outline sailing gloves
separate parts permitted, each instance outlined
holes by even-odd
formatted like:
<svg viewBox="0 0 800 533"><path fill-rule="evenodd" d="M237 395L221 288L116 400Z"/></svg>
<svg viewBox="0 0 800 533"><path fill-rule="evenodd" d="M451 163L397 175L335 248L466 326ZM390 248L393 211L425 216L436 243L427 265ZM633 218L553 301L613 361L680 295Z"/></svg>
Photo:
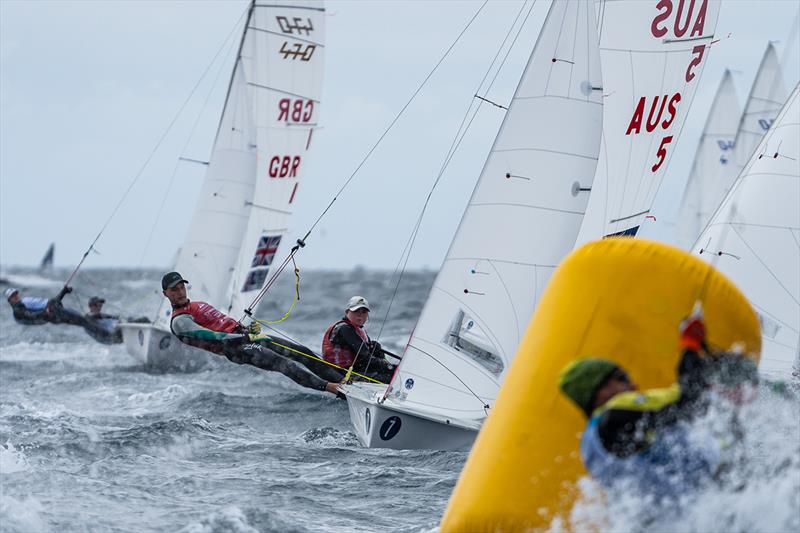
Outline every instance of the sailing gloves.
<svg viewBox="0 0 800 533"><path fill-rule="evenodd" d="M261 329L261 324L258 322L254 321L249 325L248 329L248 333L250 334L257 335L261 333L262 327Z"/></svg>

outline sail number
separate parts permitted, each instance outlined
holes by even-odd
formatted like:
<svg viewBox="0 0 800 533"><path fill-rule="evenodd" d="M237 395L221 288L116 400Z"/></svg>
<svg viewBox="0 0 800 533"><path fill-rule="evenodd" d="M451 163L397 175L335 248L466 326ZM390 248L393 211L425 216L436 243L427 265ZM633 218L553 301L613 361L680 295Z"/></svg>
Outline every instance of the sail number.
<svg viewBox="0 0 800 533"><path fill-rule="evenodd" d="M306 18L305 23L301 17L293 17L290 19L285 16L276 16L276 20L280 28L283 33L292 34L296 31L300 35L309 35L314 29L312 21L310 18Z"/></svg>
<svg viewBox="0 0 800 533"><path fill-rule="evenodd" d="M297 176L297 170L301 162L301 156L290 156L286 155L282 156L276 155L271 158L268 168L268 173L271 178L291 178Z"/></svg>
<svg viewBox="0 0 800 533"><path fill-rule="evenodd" d="M657 172L662 166L667 156L667 147L673 140L673 135L665 135L675 120L682 97L680 91L673 94L658 95L651 97L643 96L639 98L625 135L633 135L661 130L665 133L657 146L654 163L650 168L653 173ZM684 38L691 39L703 36L708 4L708 0L659 0L655 5L656 13L651 23L650 30L653 37L661 39L671 32L677 39ZM684 73L684 79L687 84L696 78L695 70L702 62L705 56L706 44L692 47L690 59Z"/></svg>
<svg viewBox="0 0 800 533"><path fill-rule="evenodd" d="M279 115L277 119L279 121L298 123L308 123L312 117L314 109L314 104L313 100L300 99L282 98L278 102Z"/></svg>
<svg viewBox="0 0 800 533"><path fill-rule="evenodd" d="M279 52L283 54L283 58L287 59L291 58L293 60L309 61L312 57L316 48L316 45L310 44L303 45L302 43L295 43L290 46L288 42L284 42Z"/></svg>
<svg viewBox="0 0 800 533"><path fill-rule="evenodd" d="M690 38L702 36L706 17L708 0L703 0L697 12L694 11L696 0L661 0L656 4L656 8L659 12L652 21L651 32L654 37L661 38L669 32L669 19L675 13L672 28L674 36L681 39L691 27ZM694 16L694 24L691 23Z"/></svg>

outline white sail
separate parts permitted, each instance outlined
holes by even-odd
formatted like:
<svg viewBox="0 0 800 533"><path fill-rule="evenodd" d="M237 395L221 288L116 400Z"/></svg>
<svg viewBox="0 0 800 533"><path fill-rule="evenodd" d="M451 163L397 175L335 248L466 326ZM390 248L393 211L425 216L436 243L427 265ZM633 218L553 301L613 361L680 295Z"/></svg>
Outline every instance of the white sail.
<svg viewBox="0 0 800 533"><path fill-rule="evenodd" d="M597 173L578 244L609 235L635 235L649 213L682 129L712 45L720 4L718 0L618 0L598 3L601 64L604 82L604 120L603 139Z"/></svg>
<svg viewBox="0 0 800 533"><path fill-rule="evenodd" d="M261 1L256 4L242 52L242 62L246 72L251 104L255 112L255 137L257 157L255 191L249 203L249 220L244 235L238 260L231 280L229 310L238 314L249 305L255 293L261 289L278 252L286 242L286 234L301 180L306 172L310 147L313 141L313 130L318 121L323 78L325 14L321 1L313 2L274 3Z"/></svg>
<svg viewBox="0 0 800 533"><path fill-rule="evenodd" d="M773 44L769 43L761 61L742 115L734 144L734 162L740 172L750 159L753 152L777 116L787 98L787 92L783 81L782 70Z"/></svg>
<svg viewBox="0 0 800 533"><path fill-rule="evenodd" d="M731 73L726 69L715 96L700 139L681 203L676 229L676 244L685 249L690 249L716 209L729 190L738 173L737 167L731 159L735 140L740 121L741 111Z"/></svg>
<svg viewBox="0 0 800 533"><path fill-rule="evenodd" d="M427 300L394 379L395 394L390 396L393 408L479 422L487 415L483 405L492 403L540 295L557 263L571 250L580 227L597 162L602 126L602 91L594 9L590 3L578 0L553 2L531 56L440 271Z"/></svg>
<svg viewBox="0 0 800 533"><path fill-rule="evenodd" d="M249 302L246 298L262 287L270 265L285 232L297 186L318 114L322 78L324 11L321 1L289 1L276 4L262 0L251 4L208 168L186 240L180 250L175 269L190 281L192 299L207 301L225 310L242 310ZM169 318L169 305L163 304L158 319L163 325Z"/></svg>
<svg viewBox="0 0 800 533"><path fill-rule="evenodd" d="M761 320L763 344L760 370L765 373L787 377L800 356L800 84L798 85L766 134L711 221L698 240L694 251L728 275L740 287L756 309Z"/></svg>

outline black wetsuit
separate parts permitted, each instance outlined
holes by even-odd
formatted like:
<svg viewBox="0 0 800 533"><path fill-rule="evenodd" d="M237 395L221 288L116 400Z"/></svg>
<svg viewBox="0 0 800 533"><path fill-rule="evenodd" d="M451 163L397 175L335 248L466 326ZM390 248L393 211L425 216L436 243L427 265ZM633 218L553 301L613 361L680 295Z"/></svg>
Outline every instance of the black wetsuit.
<svg viewBox="0 0 800 533"><path fill-rule="evenodd" d="M194 302L174 310L179 311L191 308L191 312L174 313L171 322L171 330L182 342L223 356L236 364L247 364L265 370L279 372L285 375L300 385L317 390L324 391L328 381L337 382L342 378L337 371L320 360L306 347L278 338L266 337L252 343L246 329L204 302ZM197 319L222 331L218 331L199 325L192 313L197 313Z"/></svg>
<svg viewBox="0 0 800 533"><path fill-rule="evenodd" d="M352 354L356 354L353 366L353 371L385 383L391 380L395 367L385 359L385 355L379 343L371 340L365 343L348 321L344 320L333 327L330 336L331 344L342 346L348 349Z"/></svg>
<svg viewBox="0 0 800 533"><path fill-rule="evenodd" d="M91 334L102 334L103 330L100 326L89 320L79 312L63 306L62 299L71 289L64 287L55 298L48 300L45 306L32 306L26 305L32 300L22 297L17 303L12 305L13 315L16 322L25 325L41 325L46 323L75 325L82 327Z"/></svg>

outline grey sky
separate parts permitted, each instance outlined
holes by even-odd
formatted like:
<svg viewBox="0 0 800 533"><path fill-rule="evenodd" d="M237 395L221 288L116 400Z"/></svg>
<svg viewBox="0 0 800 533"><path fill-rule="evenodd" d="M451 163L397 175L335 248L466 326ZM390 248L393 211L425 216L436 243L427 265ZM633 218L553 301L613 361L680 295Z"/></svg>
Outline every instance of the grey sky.
<svg viewBox="0 0 800 533"><path fill-rule="evenodd" d="M174 115L247 6L247 1L31 2L0 0L0 264L36 264L51 240L57 243L57 265L73 266L95 236ZM326 62L322 116L309 171L300 187L294 227L299 234L310 225L427 72L479 6L478 2L328 2ZM319 226L300 258L300 267L348 268L357 265L393 268L462 116L492 56L520 8L520 2L491 2L441 69ZM149 246L144 250L178 155L206 160L214 133L234 50L227 46L224 63L217 63L97 244L100 253L88 259L91 266L168 266L184 237L204 171L202 166L182 162ZM710 54L702 82L654 212L664 224L673 216L673 197L681 191L710 102L725 66L742 72L735 77L740 99L744 100L767 40L786 40L799 9L797 1L725 1L716 33L724 39ZM438 268L502 118L499 108L484 106L435 194L410 265ZM539 1L488 97L503 104L508 103L549 3ZM188 149L180 151L218 72L219 77ZM797 81L797 53L786 76L787 84ZM666 234L664 228L653 226L650 235Z"/></svg>

